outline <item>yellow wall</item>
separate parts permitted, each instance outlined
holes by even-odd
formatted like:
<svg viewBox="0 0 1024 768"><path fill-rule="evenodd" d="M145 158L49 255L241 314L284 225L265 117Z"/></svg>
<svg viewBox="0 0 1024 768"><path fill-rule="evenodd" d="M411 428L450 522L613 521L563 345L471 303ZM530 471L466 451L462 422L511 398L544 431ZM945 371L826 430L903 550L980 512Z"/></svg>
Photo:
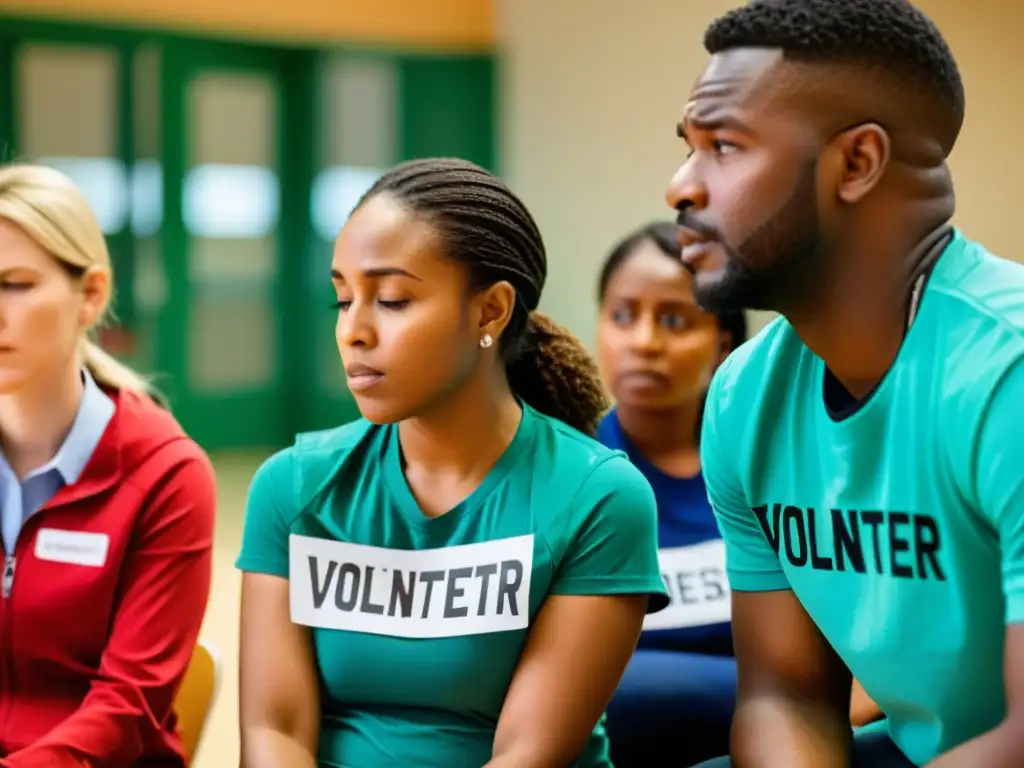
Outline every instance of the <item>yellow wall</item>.
<svg viewBox="0 0 1024 768"><path fill-rule="evenodd" d="M384 42L406 46L463 50L487 49L493 38L492 0L0 0L0 10L71 20L113 21L140 25L246 34L284 40Z"/></svg>
<svg viewBox="0 0 1024 768"><path fill-rule="evenodd" d="M534 213L549 245L549 279L543 305L590 343L593 337L594 315L593 285L600 262L613 240L649 218L671 215L662 198L667 182L683 158L684 148L673 131L686 95L706 60L700 39L706 24L741 0L645 0L627 5L617 0L500 0L498 18L503 81L502 168ZM1024 168L1024 155L1018 150L1022 108L1019 82L1024 79L1024 53L1017 38L1024 23L1024 4L1016 0L916 0L943 30L958 60L967 89L967 122L951 161L958 192L957 224L998 254L1024 261L1017 221Z"/></svg>

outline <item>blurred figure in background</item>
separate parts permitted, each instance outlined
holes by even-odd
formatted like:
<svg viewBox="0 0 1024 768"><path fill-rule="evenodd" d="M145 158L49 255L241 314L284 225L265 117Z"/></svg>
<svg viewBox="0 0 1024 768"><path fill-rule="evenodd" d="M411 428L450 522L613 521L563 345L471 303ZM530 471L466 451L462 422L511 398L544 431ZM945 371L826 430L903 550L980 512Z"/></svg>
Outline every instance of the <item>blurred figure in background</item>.
<svg viewBox="0 0 1024 768"><path fill-rule="evenodd" d="M68 178L51 169L31 165L0 168L0 524L4 553L0 622L0 757L2 768L70 768L80 766L178 768L186 764L171 705L197 641L209 591L216 496L212 469L203 452L160 404L146 381L90 343L86 334L103 320L111 298L111 266L103 234L83 195Z"/></svg>
<svg viewBox="0 0 1024 768"><path fill-rule="evenodd" d="M337 344L363 420L307 436L265 462L252 482L239 564L243 570L241 676L242 763L248 768L431 766L451 768L611 767L602 715L637 642L645 612L667 602L658 569L655 501L648 483L629 461L590 438L608 405L596 366L577 339L536 311L547 274L543 238L524 204L495 176L466 161L430 158L400 165L382 176L361 201L337 238L330 277L337 296Z"/></svg>
<svg viewBox="0 0 1024 768"><path fill-rule="evenodd" d="M647 617L637 650L608 709L608 726L614 764L620 768L658 765L666 753L683 765L726 751L736 692L736 666L732 654L729 591L725 575L724 548L706 493L700 467L699 440L703 404L712 373L731 350L746 339L747 326L743 313L709 314L697 307L692 291L692 278L679 260L678 225L666 222L647 225L618 242L605 262L599 281L598 349L600 366L617 404L598 427L598 439L607 446L625 451L653 488L657 502L661 571L671 598L669 608Z"/></svg>

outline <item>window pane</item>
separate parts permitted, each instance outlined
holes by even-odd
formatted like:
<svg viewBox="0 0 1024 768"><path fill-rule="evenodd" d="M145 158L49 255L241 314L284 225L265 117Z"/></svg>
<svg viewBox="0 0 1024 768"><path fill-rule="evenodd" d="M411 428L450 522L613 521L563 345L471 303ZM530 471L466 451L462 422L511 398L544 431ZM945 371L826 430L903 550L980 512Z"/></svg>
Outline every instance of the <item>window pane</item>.
<svg viewBox="0 0 1024 768"><path fill-rule="evenodd" d="M280 192L277 165L277 83L271 76L213 72L197 77L188 87L189 141L188 169L183 187L183 219L190 236L188 269L190 289L189 366L191 384L202 390L224 392L267 387L279 375L275 327L277 255L276 231L280 214Z"/></svg>
<svg viewBox="0 0 1024 768"><path fill-rule="evenodd" d="M184 184L184 197L183 216L185 225L190 233L201 237L230 238L261 237L269 233L276 227L279 215L279 183L276 174L270 168L248 165L209 164L194 168L187 174Z"/></svg>
<svg viewBox="0 0 1024 768"><path fill-rule="evenodd" d="M35 162L55 168L70 177L80 189L88 200L104 233L109 234L122 231L127 223L128 213L128 176L124 165L120 160L110 158L55 157L36 157Z"/></svg>
<svg viewBox="0 0 1024 768"><path fill-rule="evenodd" d="M117 97L118 63L116 51L102 47L48 45L32 43L19 48L16 59L18 104L17 111L20 157L26 161L50 166L65 173L80 187L90 203L104 232L108 234L119 232L128 224L128 172L117 156Z"/></svg>
<svg viewBox="0 0 1024 768"><path fill-rule="evenodd" d="M384 171L379 169L351 167L333 167L321 171L314 180L312 191L312 213L316 230L320 237L329 241L333 241L363 194L367 191Z"/></svg>

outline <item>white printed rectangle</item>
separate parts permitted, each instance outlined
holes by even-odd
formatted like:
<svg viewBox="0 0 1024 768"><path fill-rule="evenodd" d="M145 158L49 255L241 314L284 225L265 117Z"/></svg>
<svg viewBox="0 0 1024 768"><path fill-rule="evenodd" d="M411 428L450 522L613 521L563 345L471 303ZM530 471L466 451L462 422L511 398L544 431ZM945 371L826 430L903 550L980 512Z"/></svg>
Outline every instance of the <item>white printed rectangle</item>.
<svg viewBox="0 0 1024 768"><path fill-rule="evenodd" d="M90 567L101 567L105 565L109 547L109 535L101 533L44 528L38 531L35 544L35 557L40 560L72 564Z"/></svg>
<svg viewBox="0 0 1024 768"><path fill-rule="evenodd" d="M397 550L294 535L289 536L291 621L311 627L352 631L408 638L443 638L525 629L529 623L529 604L534 538L533 534L472 544L425 550Z"/></svg>
<svg viewBox="0 0 1024 768"><path fill-rule="evenodd" d="M721 538L690 546L659 549L659 563L662 577L670 597L670 604L661 611L646 616L643 630L674 629L712 625L731 621L731 596L725 569L725 547Z"/></svg>

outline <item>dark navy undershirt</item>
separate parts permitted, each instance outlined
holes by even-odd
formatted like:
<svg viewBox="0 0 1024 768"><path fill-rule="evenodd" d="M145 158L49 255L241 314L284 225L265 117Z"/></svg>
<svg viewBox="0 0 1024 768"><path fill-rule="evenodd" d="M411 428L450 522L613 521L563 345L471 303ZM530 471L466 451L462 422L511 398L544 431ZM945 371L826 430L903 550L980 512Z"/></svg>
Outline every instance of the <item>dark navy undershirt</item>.
<svg viewBox="0 0 1024 768"><path fill-rule="evenodd" d="M622 429L616 411L612 410L600 423L596 437L604 445L610 448L624 451L646 477L654 492L658 507L658 532L660 549L692 545L721 538L706 492L701 474L691 478L679 478L668 475L649 462L630 441ZM645 631L641 636L639 647L717 653L731 653L731 624L724 623L707 626Z"/></svg>

